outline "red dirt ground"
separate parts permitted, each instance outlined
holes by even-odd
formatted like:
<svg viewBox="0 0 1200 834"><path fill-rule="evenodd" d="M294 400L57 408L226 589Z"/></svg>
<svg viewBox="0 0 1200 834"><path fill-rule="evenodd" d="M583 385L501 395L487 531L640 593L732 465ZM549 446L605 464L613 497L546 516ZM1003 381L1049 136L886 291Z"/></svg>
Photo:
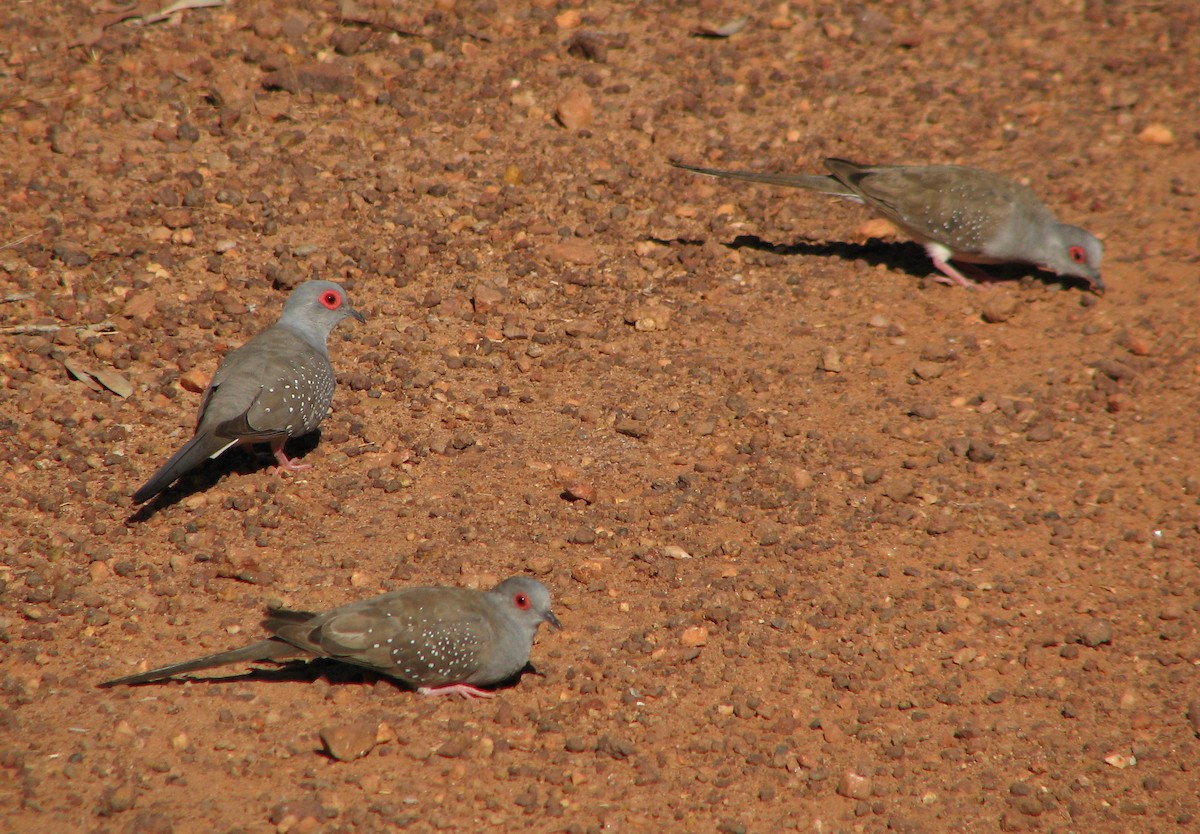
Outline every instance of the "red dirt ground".
<svg viewBox="0 0 1200 834"><path fill-rule="evenodd" d="M718 832L1185 832L1199 826L1200 505L1197 302L1200 298L1200 9L1194 2L646 3L236 3L143 27L79 2L7 4L0 12L0 344L3 559L0 569L0 831L136 834L417 831ZM364 673L326 665L110 690L95 687L111 677L259 639L258 615L269 601L318 610L408 584L480 585L527 572L549 585L565 631L540 633L530 673L490 702L428 700ZM828 154L869 162L967 163L1028 182L1061 217L1104 238L1106 296L1018 266L986 293L941 286L918 246L884 239L862 208L802 192L695 177L667 163L815 172ZM223 354L273 321L290 287L313 276L342 281L368 324L343 323L330 341L341 385L320 437L292 445L314 469L279 480L263 457L237 452L208 465L140 514L127 497L189 434L201 388ZM366 757L340 762L322 752L323 729L366 738ZM729 38L697 36L745 15L751 20Z"/></svg>

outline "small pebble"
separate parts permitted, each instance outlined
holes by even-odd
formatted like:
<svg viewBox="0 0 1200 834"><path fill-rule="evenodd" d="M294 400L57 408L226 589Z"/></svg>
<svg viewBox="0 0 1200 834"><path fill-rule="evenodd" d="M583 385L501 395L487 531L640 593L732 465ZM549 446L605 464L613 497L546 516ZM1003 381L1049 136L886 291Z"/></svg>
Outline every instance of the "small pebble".
<svg viewBox="0 0 1200 834"><path fill-rule="evenodd" d="M1085 624L1081 631L1081 642L1086 646L1093 648L1112 642L1113 634L1112 626L1109 621L1101 619L1092 619Z"/></svg>
<svg viewBox="0 0 1200 834"><path fill-rule="evenodd" d="M329 755L340 761L351 761L365 756L373 750L377 743L377 721L360 721L348 724L326 727L320 730L319 735Z"/></svg>
<svg viewBox="0 0 1200 834"><path fill-rule="evenodd" d="M207 387L210 380L208 375L198 368L193 368L180 375L179 381L181 387L190 392L195 393L203 392Z"/></svg>
<svg viewBox="0 0 1200 834"><path fill-rule="evenodd" d="M1007 321L1015 314L1018 306L1018 299L1007 292L993 291L988 294L983 306L981 313L983 320L989 323L999 323Z"/></svg>
<svg viewBox="0 0 1200 834"><path fill-rule="evenodd" d="M1026 434L1026 439L1031 442L1046 442L1052 440L1054 436L1054 428L1052 423L1047 422L1043 422L1032 427Z"/></svg>
<svg viewBox="0 0 1200 834"><path fill-rule="evenodd" d="M834 346L827 346L822 350L818 365L818 368L829 373L838 373L842 372L844 366L839 352Z"/></svg>
<svg viewBox="0 0 1200 834"><path fill-rule="evenodd" d="M577 480L566 483L563 488L563 492L572 500L581 500L588 504L596 502L597 494L596 488L592 484L582 481Z"/></svg>
<svg viewBox="0 0 1200 834"><path fill-rule="evenodd" d="M587 92L582 89L574 89L560 100L556 108L555 115L562 126L571 131L578 131L591 125L594 118L595 108L593 101Z"/></svg>
<svg viewBox="0 0 1200 834"><path fill-rule="evenodd" d="M849 798L864 800L869 799L872 793L872 783L869 778L848 769L842 774L836 790L839 795Z"/></svg>
<svg viewBox="0 0 1200 834"><path fill-rule="evenodd" d="M1186 714L1187 719L1192 728L1193 732L1200 737L1200 698L1189 701Z"/></svg>
<svg viewBox="0 0 1200 834"><path fill-rule="evenodd" d="M688 647L701 647L706 645L708 636L708 630L702 626L692 626L684 630L681 636L681 644Z"/></svg>
<svg viewBox="0 0 1200 834"><path fill-rule="evenodd" d="M1137 135L1137 139L1141 142L1145 144L1161 146L1167 146L1175 144L1176 138L1172 129L1160 123L1154 123L1146 127Z"/></svg>

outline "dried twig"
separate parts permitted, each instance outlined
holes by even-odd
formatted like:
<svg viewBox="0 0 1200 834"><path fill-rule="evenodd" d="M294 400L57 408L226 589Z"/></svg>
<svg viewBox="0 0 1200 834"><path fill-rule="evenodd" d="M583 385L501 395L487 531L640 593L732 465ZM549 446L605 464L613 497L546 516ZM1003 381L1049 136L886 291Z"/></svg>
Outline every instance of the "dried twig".
<svg viewBox="0 0 1200 834"><path fill-rule="evenodd" d="M106 321L93 324L72 326L48 324L44 325L28 324L15 325L0 327L0 335L37 335L52 334L64 329L73 329L79 332L102 334L115 332L117 328L114 323Z"/></svg>
<svg viewBox="0 0 1200 834"><path fill-rule="evenodd" d="M419 33L392 22L384 16L372 13L361 7L353 0L343 0L339 8L338 16L344 21L364 25L373 29L388 31L404 37L419 37Z"/></svg>
<svg viewBox="0 0 1200 834"><path fill-rule="evenodd" d="M48 230L44 228L27 234L21 237L0 245L0 250L10 248L18 245L28 239Z"/></svg>
<svg viewBox="0 0 1200 834"><path fill-rule="evenodd" d="M227 0L178 0L161 8L155 13L142 17L138 25L147 25L165 20L173 14L180 11L199 8L219 7L226 5Z"/></svg>

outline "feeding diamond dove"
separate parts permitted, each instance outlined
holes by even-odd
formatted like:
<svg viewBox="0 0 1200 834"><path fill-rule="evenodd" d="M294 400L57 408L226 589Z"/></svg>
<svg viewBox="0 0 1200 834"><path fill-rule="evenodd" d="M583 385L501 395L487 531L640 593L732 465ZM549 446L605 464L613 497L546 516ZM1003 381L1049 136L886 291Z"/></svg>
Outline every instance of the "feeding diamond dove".
<svg viewBox="0 0 1200 834"><path fill-rule="evenodd" d="M101 687L144 683L235 663L327 658L364 667L397 679L413 687L422 695L456 694L471 698L492 697L492 693L477 687L501 683L519 673L529 661L533 640L542 621L559 630L562 626L552 611L549 590L540 582L527 576L510 577L486 592L454 587L411 587L341 606L323 614L282 610L269 611L263 625L273 637L239 648L104 682Z"/></svg>
<svg viewBox="0 0 1200 834"><path fill-rule="evenodd" d="M970 287L977 283L962 273L968 271L977 279L987 280L987 273L966 264L979 263L1025 263L1087 281L1093 292L1104 293L1100 272L1102 245L1096 237L1084 229L1059 222L1032 190L1002 175L977 168L952 165L908 166L861 166L835 157L824 160L831 175L796 175L718 170L673 163L676 167L707 175L808 189L841 197L866 205L923 244L935 267L946 277L938 280ZM950 261L959 261L963 269L956 268Z"/></svg>
<svg viewBox="0 0 1200 834"><path fill-rule="evenodd" d="M135 504L147 501L208 458L214 458L237 444L269 443L281 470L294 471L310 468L289 459L283 450L287 440L316 430L329 411L335 387L335 375L328 358L327 337L339 321L350 316L363 323L364 317L352 307L342 286L328 281L309 281L294 288L277 323L224 357L202 397L194 436L132 496Z"/></svg>

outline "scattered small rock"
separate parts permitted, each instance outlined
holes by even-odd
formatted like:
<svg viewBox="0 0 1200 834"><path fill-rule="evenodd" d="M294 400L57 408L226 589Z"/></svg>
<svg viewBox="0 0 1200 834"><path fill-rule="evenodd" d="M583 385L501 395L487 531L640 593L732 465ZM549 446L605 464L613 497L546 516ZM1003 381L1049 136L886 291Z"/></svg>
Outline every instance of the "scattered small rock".
<svg viewBox="0 0 1200 834"><path fill-rule="evenodd" d="M841 356L838 350L832 346L827 346L822 351L818 363L818 368L829 373L840 373L843 369L843 364Z"/></svg>
<svg viewBox="0 0 1200 834"><path fill-rule="evenodd" d="M72 267L83 267L90 263L91 258L81 246L72 242L60 240L54 243L52 249L54 256L66 265Z"/></svg>
<svg viewBox="0 0 1200 834"><path fill-rule="evenodd" d="M1160 123L1155 123L1147 126L1137 135L1137 139L1144 144L1163 146L1167 146L1175 144L1176 140L1175 135L1172 129Z"/></svg>
<svg viewBox="0 0 1200 834"><path fill-rule="evenodd" d="M900 503L905 501L914 494L915 488L911 480L893 479L884 482L882 488L883 494L895 502Z"/></svg>
<svg viewBox="0 0 1200 834"><path fill-rule="evenodd" d="M641 439L648 437L650 433L649 429L643 425L629 418L623 418L615 424L614 429L617 433L636 438Z"/></svg>
<svg viewBox="0 0 1200 834"><path fill-rule="evenodd" d="M377 745L377 723L372 721L359 721L347 724L327 727L320 730L319 735L329 755L340 761L351 761L366 756Z"/></svg>
<svg viewBox="0 0 1200 834"><path fill-rule="evenodd" d="M810 488L814 482L812 474L807 469L795 468L790 471L790 476L792 484L797 490L805 490Z"/></svg>
<svg viewBox="0 0 1200 834"><path fill-rule="evenodd" d="M1052 423L1048 422L1042 422L1032 427L1025 435L1026 439L1031 442L1046 442L1052 440L1054 436L1054 428Z"/></svg>
<svg viewBox="0 0 1200 834"><path fill-rule="evenodd" d="M608 48L605 39L597 33L586 30L582 30L574 34L568 42L567 49L568 54L599 63L606 63Z"/></svg>
<svg viewBox="0 0 1200 834"><path fill-rule="evenodd" d="M1104 761L1111 766L1120 769L1124 769L1137 763L1136 757L1131 754L1122 752L1115 751L1104 756Z"/></svg>
<svg viewBox="0 0 1200 834"><path fill-rule="evenodd" d="M875 217L863 222L857 229L855 235L858 240L865 241L873 239L887 239L895 237L898 231L897 227L890 221L881 217Z"/></svg>
<svg viewBox="0 0 1200 834"><path fill-rule="evenodd" d="M928 401L921 401L913 404L909 410L909 414L924 420L933 420L937 418L938 412L932 403Z"/></svg>
<svg viewBox="0 0 1200 834"><path fill-rule="evenodd" d="M541 250L542 254L550 261L558 261L582 265L590 265L596 263L598 259L598 254L594 247L584 241L576 240L571 240L545 246Z"/></svg>
<svg viewBox="0 0 1200 834"><path fill-rule="evenodd" d="M1109 621L1102 619L1090 619L1081 630L1081 642L1086 646L1092 648L1111 643L1113 635L1112 625Z"/></svg>
<svg viewBox="0 0 1200 834"><path fill-rule="evenodd" d="M680 639L682 645L689 647L701 647L706 645L708 636L708 629L702 626L694 626L684 629Z"/></svg>
<svg viewBox="0 0 1200 834"><path fill-rule="evenodd" d="M207 387L209 383L209 376L204 372L198 368L194 368L182 374L179 379L180 385L186 390L193 393L199 393L204 391Z"/></svg>
<svg viewBox="0 0 1200 834"><path fill-rule="evenodd" d="M472 295L472 302L476 313L483 314L491 313L505 301L505 292L491 284L482 282L476 285Z"/></svg>
<svg viewBox="0 0 1200 834"><path fill-rule="evenodd" d="M573 9L569 9L558 14L555 18L555 25L561 30L569 29L578 27L582 22L582 14L577 10Z"/></svg>
<svg viewBox="0 0 1200 834"><path fill-rule="evenodd" d="M471 433L465 430L459 430L452 435L449 445L456 450L461 451L476 445L477 441Z"/></svg>
<svg viewBox="0 0 1200 834"><path fill-rule="evenodd" d="M288 66L269 73L262 78L262 86L267 90L279 89L294 94L304 91L310 92L351 95L354 90L354 78L347 70L337 65L313 62Z"/></svg>
<svg viewBox="0 0 1200 834"><path fill-rule="evenodd" d="M913 366L913 373L919 378L923 380L933 380L938 378L943 374L945 369L943 365L934 362L920 361Z"/></svg>
<svg viewBox="0 0 1200 834"><path fill-rule="evenodd" d="M589 94L582 89L574 89L558 102L555 113L558 120L562 126L571 131L578 131L591 125L594 118L595 106Z"/></svg>
<svg viewBox="0 0 1200 834"><path fill-rule="evenodd" d="M563 331L566 335L574 337L595 337L602 329L600 324L594 320L586 319L579 319L566 322L563 326Z"/></svg>
<svg viewBox="0 0 1200 834"><path fill-rule="evenodd" d="M590 585L602 579L606 572L609 566L606 562L592 559L581 563L573 568L571 574L573 580L585 585Z"/></svg>
<svg viewBox="0 0 1200 834"><path fill-rule="evenodd" d="M839 795L849 798L864 800L869 799L872 794L872 783L869 778L853 771L849 770L843 772L836 790Z"/></svg>
<svg viewBox="0 0 1200 834"><path fill-rule="evenodd" d="M594 485L584 481L574 480L564 484L563 491L569 500L577 501L581 500L588 504L595 503L597 496L597 491Z"/></svg>
<svg viewBox="0 0 1200 834"><path fill-rule="evenodd" d="M123 782L103 794L101 802L104 812L108 814L119 813L130 810L135 804L138 791L134 784L127 782Z"/></svg>
<svg viewBox="0 0 1200 834"><path fill-rule="evenodd" d="M1196 735L1200 737L1200 698L1189 701L1186 714L1187 719Z"/></svg>
<svg viewBox="0 0 1200 834"><path fill-rule="evenodd" d="M192 226L192 214L189 209L181 207L165 209L162 214L162 219L163 225L170 229L180 229Z"/></svg>
<svg viewBox="0 0 1200 834"><path fill-rule="evenodd" d="M573 544L579 544L583 545L592 544L596 541L597 535L595 530L592 527L585 525L579 527L568 537L568 541Z"/></svg>
<svg viewBox="0 0 1200 834"><path fill-rule="evenodd" d="M1114 381L1118 381L1135 377L1137 372L1131 367L1125 363L1115 359L1102 359L1096 363L1096 369Z"/></svg>
<svg viewBox="0 0 1200 834"><path fill-rule="evenodd" d="M926 532L930 535L942 535L953 529L953 516L948 512L939 512L932 516L928 521L926 527Z"/></svg>
<svg viewBox="0 0 1200 834"><path fill-rule="evenodd" d="M983 320L989 323L1000 323L1009 320L1015 313L1018 307L1018 299L1009 293L1001 291L991 291L983 304L982 313Z"/></svg>
<svg viewBox="0 0 1200 834"><path fill-rule="evenodd" d="M599 739L596 746L597 752L607 754L616 759L625 759L634 756L638 750L637 745L626 739L606 735L602 735Z"/></svg>
<svg viewBox="0 0 1200 834"><path fill-rule="evenodd" d="M436 753L439 757L446 758L461 758L467 755L470 750L470 746L465 738L461 736L457 736L448 740L439 747Z"/></svg>
<svg viewBox="0 0 1200 834"><path fill-rule="evenodd" d="M996 456L996 451L991 445L984 441L980 440L971 440L967 455L968 459L977 463L985 463L994 460Z"/></svg>

